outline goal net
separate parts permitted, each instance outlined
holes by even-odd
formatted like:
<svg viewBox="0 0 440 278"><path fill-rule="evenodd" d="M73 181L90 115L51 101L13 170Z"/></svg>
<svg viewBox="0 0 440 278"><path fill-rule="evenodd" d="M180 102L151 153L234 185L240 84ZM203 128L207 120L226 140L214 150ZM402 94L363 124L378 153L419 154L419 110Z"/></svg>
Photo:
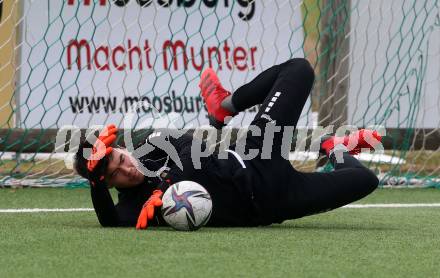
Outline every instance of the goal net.
<svg viewBox="0 0 440 278"><path fill-rule="evenodd" d="M352 125L358 127L383 126L387 132L384 153L362 154L359 158L380 176L382 184L430 186L439 184L438 126L440 117L439 92L439 8L436 0L414 1L344 0L322 1L278 0L270 1L236 0L128 0L0 1L0 161L1 165L0 184L4 186L25 186L80 185L84 183L72 170L71 160L75 147L73 137L92 127L114 123L123 129L176 128L205 128L208 124L205 109L197 86L202 69L213 66L226 88L233 90L252 79L264 69L293 57L306 57L315 68L316 78L312 96L305 106L298 126L309 136L318 125ZM315 170L317 153L292 149L291 162L302 171ZM256 114L258 106L237 115L230 127L247 126ZM61 130L71 130L65 146L56 146L55 141Z"/></svg>

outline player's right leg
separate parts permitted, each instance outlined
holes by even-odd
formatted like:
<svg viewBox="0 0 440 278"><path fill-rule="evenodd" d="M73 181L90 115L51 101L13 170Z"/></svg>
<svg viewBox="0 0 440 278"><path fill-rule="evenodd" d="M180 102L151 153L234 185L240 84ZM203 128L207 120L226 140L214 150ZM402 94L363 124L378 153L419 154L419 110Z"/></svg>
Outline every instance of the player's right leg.
<svg viewBox="0 0 440 278"><path fill-rule="evenodd" d="M306 60L302 59L293 59L284 63L270 67L261 73L250 82L242 86L232 94L222 86L215 72L210 68L206 69L202 74L199 86L203 97L207 107L210 124L220 129L224 125L225 118L229 116L233 116L238 113L259 104L263 104L273 90L280 75L284 71L283 75L293 67L308 66L307 70L309 73L311 68Z"/></svg>
<svg viewBox="0 0 440 278"><path fill-rule="evenodd" d="M307 60L300 58L295 58L284 63L279 66L279 71L274 80L268 93L263 101L257 114L251 124L261 131L261 135L251 136L247 136L246 145L261 149L261 157L265 159L270 158L281 157L287 160L290 149L289 137L293 137L293 131L296 127L304 107L310 95L314 81L314 71L310 64ZM240 99L243 95L234 94L236 100ZM248 94L250 88L247 88L247 92L241 94Z"/></svg>

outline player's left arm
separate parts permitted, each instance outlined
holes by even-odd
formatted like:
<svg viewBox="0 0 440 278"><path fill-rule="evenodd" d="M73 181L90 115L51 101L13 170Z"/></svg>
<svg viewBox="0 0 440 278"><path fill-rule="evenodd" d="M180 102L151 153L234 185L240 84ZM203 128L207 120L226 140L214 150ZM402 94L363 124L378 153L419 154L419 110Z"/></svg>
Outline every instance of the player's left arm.
<svg viewBox="0 0 440 278"><path fill-rule="evenodd" d="M139 215L136 227L138 229L147 229L150 221L155 219L155 215L158 215L158 211L162 205L161 197L168 188L171 185L180 181L189 180L195 171L191 157L191 146L194 139L192 135L186 133L178 137L168 134L168 139L169 141L177 151L180 161L183 166L181 170L176 163L172 163L169 169L161 174L162 181L157 185L157 189L153 192L152 196L146 201Z"/></svg>
<svg viewBox="0 0 440 278"><path fill-rule="evenodd" d="M192 134L186 133L183 134L179 133L174 133L171 131L166 131L157 136L164 136L167 138L156 138L156 140L168 140L170 144L174 147L177 152L182 168L180 168L178 164L173 161L168 170L163 172L160 176L162 180L157 186L157 188L145 203L139 215L136 227L138 229L145 229L149 226L149 222L155 218L155 215L159 215L158 211L162 205L162 200L161 200L163 193L167 190L169 186L180 181L190 180L196 170L192 161L191 154L191 147L195 139ZM155 144L147 140L146 142ZM202 142L200 145L205 146Z"/></svg>

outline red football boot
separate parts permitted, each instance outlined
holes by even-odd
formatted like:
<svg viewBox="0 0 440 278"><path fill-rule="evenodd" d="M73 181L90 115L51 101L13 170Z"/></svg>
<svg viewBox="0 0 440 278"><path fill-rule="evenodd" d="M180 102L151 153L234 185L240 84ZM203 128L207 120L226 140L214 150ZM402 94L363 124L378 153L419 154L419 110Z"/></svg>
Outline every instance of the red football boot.
<svg viewBox="0 0 440 278"><path fill-rule="evenodd" d="M381 135L379 135L377 131L374 131L366 129L362 129L357 131L350 134L351 135L341 137L333 136L329 138L325 138L322 143L320 152L329 155L331 150L333 149L335 145L340 144L345 145L348 149L350 154L355 155L360 153L362 149L370 149L374 148L380 143L382 139ZM371 142L374 137L378 142L372 146L368 143L366 139L369 139ZM357 144L353 147L352 144Z"/></svg>
<svg viewBox="0 0 440 278"><path fill-rule="evenodd" d="M230 92L223 88L216 74L213 69L208 68L201 74L201 80L199 86L201 90L201 94L205 102L208 112L209 124L220 130L225 124L225 118L235 116L231 112L225 109L221 106L222 101L227 97L231 95Z"/></svg>

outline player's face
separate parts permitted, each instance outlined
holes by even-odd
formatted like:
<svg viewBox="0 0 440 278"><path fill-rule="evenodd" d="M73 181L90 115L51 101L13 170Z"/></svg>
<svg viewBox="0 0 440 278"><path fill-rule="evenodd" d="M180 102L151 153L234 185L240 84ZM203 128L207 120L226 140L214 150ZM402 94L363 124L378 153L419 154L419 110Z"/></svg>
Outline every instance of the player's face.
<svg viewBox="0 0 440 278"><path fill-rule="evenodd" d="M107 183L110 187L125 188L133 187L138 185L144 181L144 175L136 169L136 161L132 156L126 149L118 148L113 148L113 150L109 156L109 161L106 174L106 179Z"/></svg>

